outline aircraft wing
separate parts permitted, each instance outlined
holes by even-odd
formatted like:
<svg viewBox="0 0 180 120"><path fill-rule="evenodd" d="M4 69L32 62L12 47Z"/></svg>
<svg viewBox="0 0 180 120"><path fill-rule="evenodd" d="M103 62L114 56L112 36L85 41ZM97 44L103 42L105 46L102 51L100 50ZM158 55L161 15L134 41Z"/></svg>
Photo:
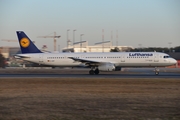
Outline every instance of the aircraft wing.
<svg viewBox="0 0 180 120"><path fill-rule="evenodd" d="M88 65L98 65L104 63L110 63L105 61L100 60L102 61L98 60L89 60L80 58L70 57L69 58L74 60L75 61L84 63Z"/></svg>
<svg viewBox="0 0 180 120"><path fill-rule="evenodd" d="M18 55L14 55L14 56L16 59L25 58L31 58L28 56Z"/></svg>

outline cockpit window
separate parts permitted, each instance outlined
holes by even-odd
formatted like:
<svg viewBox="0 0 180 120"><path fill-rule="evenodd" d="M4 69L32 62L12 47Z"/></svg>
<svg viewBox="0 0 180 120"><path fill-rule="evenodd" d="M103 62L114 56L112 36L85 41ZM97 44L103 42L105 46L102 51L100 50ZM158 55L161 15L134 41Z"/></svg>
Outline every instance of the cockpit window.
<svg viewBox="0 0 180 120"><path fill-rule="evenodd" d="M170 58L170 56L164 56L164 58Z"/></svg>

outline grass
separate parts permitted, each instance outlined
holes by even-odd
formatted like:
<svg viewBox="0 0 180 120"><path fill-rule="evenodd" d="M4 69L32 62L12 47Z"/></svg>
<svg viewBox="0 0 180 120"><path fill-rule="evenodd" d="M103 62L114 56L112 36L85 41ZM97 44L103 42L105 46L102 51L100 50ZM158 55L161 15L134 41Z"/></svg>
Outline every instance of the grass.
<svg viewBox="0 0 180 120"><path fill-rule="evenodd" d="M180 118L180 80L176 79L103 79L99 79L95 78L91 79L85 78L39 78L35 79L27 78L0 78L0 120L70 120L74 119L79 120L113 120L119 119L130 120L152 120L156 119L161 120L170 120L168 119L179 120Z"/></svg>

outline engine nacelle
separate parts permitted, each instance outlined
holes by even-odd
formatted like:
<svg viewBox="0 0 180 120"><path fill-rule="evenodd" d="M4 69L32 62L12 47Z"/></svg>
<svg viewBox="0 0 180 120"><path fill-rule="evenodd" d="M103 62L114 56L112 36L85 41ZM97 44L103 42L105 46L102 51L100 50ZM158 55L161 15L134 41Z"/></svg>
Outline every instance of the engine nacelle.
<svg viewBox="0 0 180 120"><path fill-rule="evenodd" d="M115 69L115 68L114 64L108 63L100 65L99 64L98 69L101 71L114 71Z"/></svg>

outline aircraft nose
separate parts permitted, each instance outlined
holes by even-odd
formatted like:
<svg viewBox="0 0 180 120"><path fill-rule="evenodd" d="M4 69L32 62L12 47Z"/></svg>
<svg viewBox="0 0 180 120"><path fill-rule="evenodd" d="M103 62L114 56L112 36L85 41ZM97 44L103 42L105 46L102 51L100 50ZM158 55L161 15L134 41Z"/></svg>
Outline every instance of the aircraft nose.
<svg viewBox="0 0 180 120"><path fill-rule="evenodd" d="M173 64L176 64L178 62L174 59L172 59L169 61Z"/></svg>

